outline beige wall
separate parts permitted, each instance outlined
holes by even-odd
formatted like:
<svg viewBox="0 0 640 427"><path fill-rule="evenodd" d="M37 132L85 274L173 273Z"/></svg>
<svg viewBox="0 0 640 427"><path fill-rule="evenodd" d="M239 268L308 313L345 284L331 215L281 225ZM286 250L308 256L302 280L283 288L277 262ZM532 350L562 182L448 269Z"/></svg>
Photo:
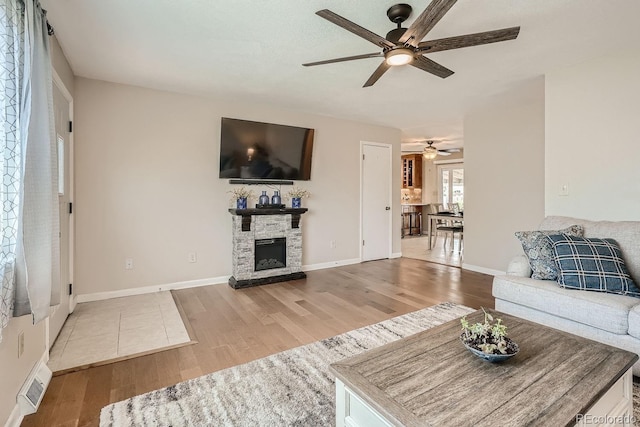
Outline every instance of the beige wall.
<svg viewBox="0 0 640 427"><path fill-rule="evenodd" d="M227 276L231 275L231 221L228 180L218 178L220 116L316 128L311 181L298 183L313 194L303 202L310 211L303 216L304 265L335 263L359 258L359 187L360 140L393 144L393 157L400 158L399 130L257 105L213 100L80 78L76 82L76 266L75 285L79 295ZM400 173L399 162L393 162L393 209L399 213ZM400 252L400 215L393 215L393 252ZM188 252L197 252L198 263L188 263ZM125 270L125 258L134 259L134 270ZM265 186L252 186L258 194ZM336 249L329 248L331 240L336 240Z"/></svg>
<svg viewBox="0 0 640 427"><path fill-rule="evenodd" d="M5 425L16 404L16 396L30 372L43 355L46 349L45 325L44 321L36 325L32 325L32 317L29 315L11 319L8 325L2 332L2 341L0 345L0 385L2 392L0 396L0 425ZM54 68L63 81L68 90L73 94L74 86L74 76L56 40L53 36L50 40L51 46L52 63ZM24 353L18 359L18 336L20 332L24 332Z"/></svg>
<svg viewBox="0 0 640 427"><path fill-rule="evenodd" d="M437 166L441 161L463 160L464 155L463 151L458 153L453 153L449 156L439 156L432 160L423 159L423 184L422 199L423 203L440 203L440 198L437 179L438 179L437 172Z"/></svg>
<svg viewBox="0 0 640 427"><path fill-rule="evenodd" d="M597 220L640 220L640 121L640 54L634 52L603 57L569 68L550 73L546 77L546 215L562 215ZM568 184L569 194L565 196L559 195L563 184Z"/></svg>
<svg viewBox="0 0 640 427"><path fill-rule="evenodd" d="M513 233L519 230L537 228L544 216L544 80L540 78L524 87L511 90L484 107L482 111L467 114L464 121L465 147L465 204L464 263L467 268L500 271L505 271L511 257L523 252Z"/></svg>

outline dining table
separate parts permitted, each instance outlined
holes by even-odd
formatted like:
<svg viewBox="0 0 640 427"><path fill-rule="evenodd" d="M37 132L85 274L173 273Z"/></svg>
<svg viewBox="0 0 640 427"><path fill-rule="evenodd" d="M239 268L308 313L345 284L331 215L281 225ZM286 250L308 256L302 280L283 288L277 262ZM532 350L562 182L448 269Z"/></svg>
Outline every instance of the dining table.
<svg viewBox="0 0 640 427"><path fill-rule="evenodd" d="M427 225L428 245L428 249L431 250L432 248L432 235L434 228L434 222L437 222L439 220L444 220L458 223L463 224L463 212L458 213L446 212L440 212L438 213L431 213L427 215Z"/></svg>

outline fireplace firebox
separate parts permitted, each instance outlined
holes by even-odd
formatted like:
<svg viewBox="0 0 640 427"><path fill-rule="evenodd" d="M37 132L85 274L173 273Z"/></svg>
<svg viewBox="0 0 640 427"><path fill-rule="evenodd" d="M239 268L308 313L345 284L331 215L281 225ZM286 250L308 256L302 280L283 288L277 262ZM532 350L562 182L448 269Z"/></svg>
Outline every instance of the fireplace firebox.
<svg viewBox="0 0 640 427"><path fill-rule="evenodd" d="M255 271L259 271L286 267L286 238L271 238L267 239L256 239L254 256L255 260Z"/></svg>

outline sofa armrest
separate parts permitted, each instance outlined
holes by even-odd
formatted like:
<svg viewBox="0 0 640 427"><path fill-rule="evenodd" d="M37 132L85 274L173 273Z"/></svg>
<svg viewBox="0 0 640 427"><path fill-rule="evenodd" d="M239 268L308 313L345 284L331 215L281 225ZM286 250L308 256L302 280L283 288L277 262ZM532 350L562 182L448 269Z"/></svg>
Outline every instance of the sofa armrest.
<svg viewBox="0 0 640 427"><path fill-rule="evenodd" d="M528 259L525 255L519 255L511 260L506 271L507 275L522 277L531 277L532 271L529 264Z"/></svg>

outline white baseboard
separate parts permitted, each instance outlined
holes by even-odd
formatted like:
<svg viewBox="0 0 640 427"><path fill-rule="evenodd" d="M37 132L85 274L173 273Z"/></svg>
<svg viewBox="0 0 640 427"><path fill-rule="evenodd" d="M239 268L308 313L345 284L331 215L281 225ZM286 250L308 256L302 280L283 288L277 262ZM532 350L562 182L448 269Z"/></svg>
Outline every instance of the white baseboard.
<svg viewBox="0 0 640 427"><path fill-rule="evenodd" d="M144 294L170 290L182 289L210 285L215 284L228 283L229 276L214 277L216 278L201 279L171 283L161 285L157 285L119 290L77 295L77 302L79 303L102 300L127 296L139 295Z"/></svg>
<svg viewBox="0 0 640 427"><path fill-rule="evenodd" d="M18 404L16 403L7 421L6 422L5 427L20 427L24 417L25 416L21 415L20 409Z"/></svg>
<svg viewBox="0 0 640 427"><path fill-rule="evenodd" d="M131 288L113 291L109 291L86 294L79 294L76 298L77 303L81 303L108 299L129 296L158 292L163 291L189 288L217 284L227 284L230 276L220 276L215 278L201 279L157 285L135 288ZM356 264L362 261L358 258L348 259L308 265L302 267L302 271L310 271L336 267ZM396 257L395 254L391 257Z"/></svg>
<svg viewBox="0 0 640 427"><path fill-rule="evenodd" d="M504 275L507 273L504 271L496 270L483 267L463 263L461 267L463 269L481 273L490 275L495 276L499 276Z"/></svg>
<svg viewBox="0 0 640 427"><path fill-rule="evenodd" d="M390 259L393 259L402 257L402 252L395 252L397 253L392 253L390 257Z"/></svg>
<svg viewBox="0 0 640 427"><path fill-rule="evenodd" d="M356 258L352 259L343 260L307 265L303 266L302 269L304 271L310 271L323 269L349 265L356 264L361 262L360 258Z"/></svg>

